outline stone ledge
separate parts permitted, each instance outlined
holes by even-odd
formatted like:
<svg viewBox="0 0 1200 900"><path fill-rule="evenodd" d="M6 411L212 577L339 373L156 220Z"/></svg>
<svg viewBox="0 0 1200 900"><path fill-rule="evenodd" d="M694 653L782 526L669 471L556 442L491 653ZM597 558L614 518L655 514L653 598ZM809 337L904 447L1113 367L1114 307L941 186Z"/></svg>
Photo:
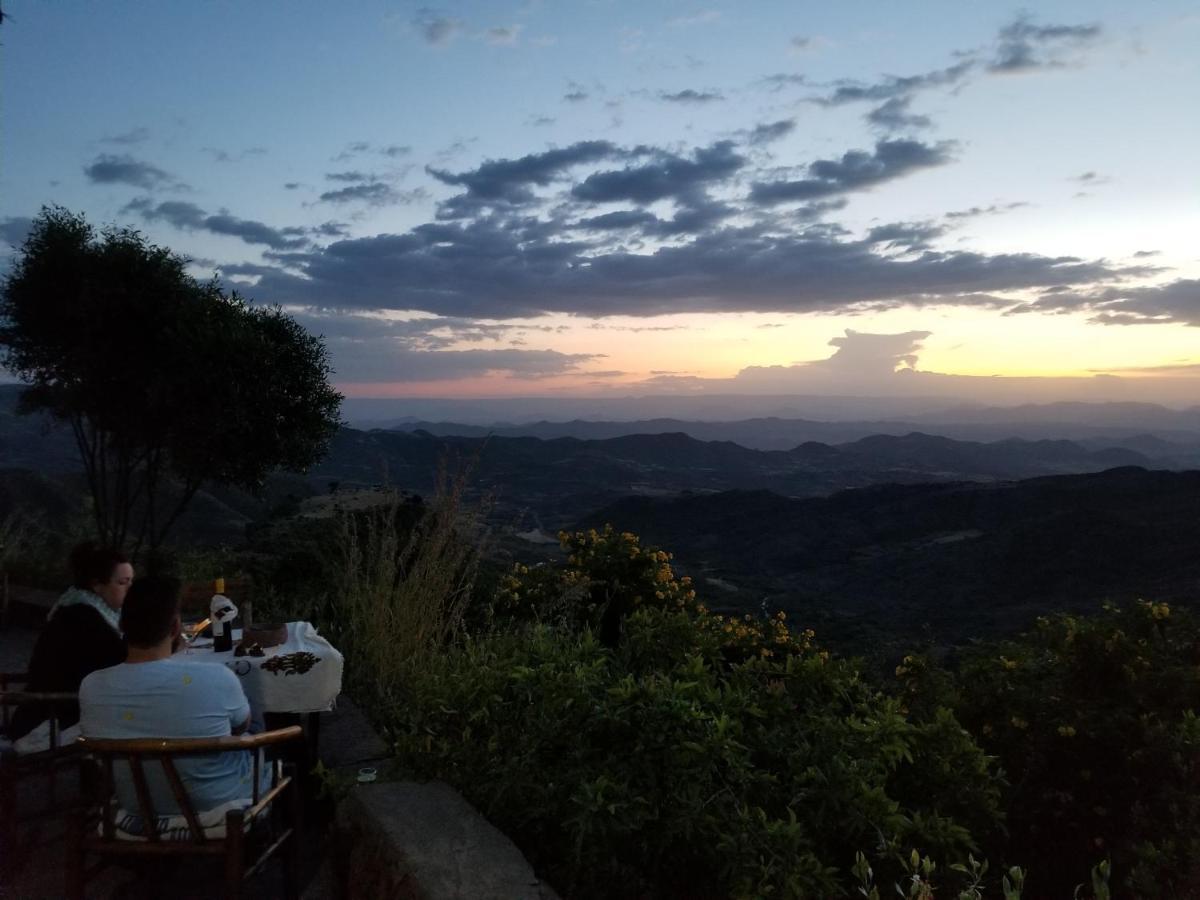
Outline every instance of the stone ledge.
<svg viewBox="0 0 1200 900"><path fill-rule="evenodd" d="M386 897L398 900L558 900L557 895L539 880L516 846L446 783L395 782L356 786L339 806L337 815L338 839L345 852L338 855L342 897Z"/></svg>

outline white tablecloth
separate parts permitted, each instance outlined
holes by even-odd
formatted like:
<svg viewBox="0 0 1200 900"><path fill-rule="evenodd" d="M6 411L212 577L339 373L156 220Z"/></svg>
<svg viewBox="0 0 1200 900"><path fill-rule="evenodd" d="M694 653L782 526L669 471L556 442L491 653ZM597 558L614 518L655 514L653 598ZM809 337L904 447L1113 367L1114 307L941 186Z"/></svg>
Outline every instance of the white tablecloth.
<svg viewBox="0 0 1200 900"><path fill-rule="evenodd" d="M210 647L189 649L185 658L197 662L225 665L239 677L256 718L263 713L308 713L331 710L340 691L344 661L342 655L307 622L287 623L288 639L284 644L264 649L264 657L249 656L235 657L233 650L217 653ZM235 644L240 635L240 630L234 630Z"/></svg>

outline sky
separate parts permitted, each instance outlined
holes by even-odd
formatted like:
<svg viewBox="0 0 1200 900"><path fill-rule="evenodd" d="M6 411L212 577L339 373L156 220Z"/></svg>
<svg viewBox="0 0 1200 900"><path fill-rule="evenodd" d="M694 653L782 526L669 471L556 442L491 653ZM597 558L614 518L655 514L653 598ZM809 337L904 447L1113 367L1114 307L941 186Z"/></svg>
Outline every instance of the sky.
<svg viewBox="0 0 1200 900"><path fill-rule="evenodd" d="M57 203L99 224L132 225L258 303L279 304L328 343L338 387L350 397L488 397L746 394L952 397L993 404L1080 398L1200 404L1200 186L1194 156L1200 141L1200 12L1192 2L875 3L528 0L428 5L393 2L109 3L5 0L0 42L0 269L8 267L40 207Z"/></svg>

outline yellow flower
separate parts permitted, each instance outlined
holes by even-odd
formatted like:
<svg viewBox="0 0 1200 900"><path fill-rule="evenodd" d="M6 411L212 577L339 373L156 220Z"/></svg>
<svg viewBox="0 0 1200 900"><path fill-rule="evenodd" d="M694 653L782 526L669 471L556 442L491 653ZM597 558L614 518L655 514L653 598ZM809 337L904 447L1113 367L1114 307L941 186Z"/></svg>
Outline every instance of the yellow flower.
<svg viewBox="0 0 1200 900"><path fill-rule="evenodd" d="M1058 726L1057 732L1060 736L1067 737L1073 737L1076 735L1076 731L1074 727L1069 725Z"/></svg>
<svg viewBox="0 0 1200 900"><path fill-rule="evenodd" d="M1018 661L1008 659L1002 655L999 658L1002 666L1005 670L1015 670L1018 666Z"/></svg>
<svg viewBox="0 0 1200 900"><path fill-rule="evenodd" d="M1028 722L1020 717L1014 715L1011 719L1011 725L1019 730L1024 730L1028 728Z"/></svg>

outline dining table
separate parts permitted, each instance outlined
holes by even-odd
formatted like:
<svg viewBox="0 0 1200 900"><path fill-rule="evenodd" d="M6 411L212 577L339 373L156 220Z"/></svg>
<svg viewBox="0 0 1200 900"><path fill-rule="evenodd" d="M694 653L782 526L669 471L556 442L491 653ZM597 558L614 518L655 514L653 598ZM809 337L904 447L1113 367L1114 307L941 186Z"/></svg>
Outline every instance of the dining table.
<svg viewBox="0 0 1200 900"><path fill-rule="evenodd" d="M237 648L242 635L241 629L233 628L233 649L219 652L213 648L211 639L197 638L182 650L189 661L225 666L237 676L245 692L255 718L274 713L301 714L317 713L332 710L341 689L344 660L342 654L307 621L287 622L287 639L276 646L253 648L252 652L239 654Z"/></svg>

